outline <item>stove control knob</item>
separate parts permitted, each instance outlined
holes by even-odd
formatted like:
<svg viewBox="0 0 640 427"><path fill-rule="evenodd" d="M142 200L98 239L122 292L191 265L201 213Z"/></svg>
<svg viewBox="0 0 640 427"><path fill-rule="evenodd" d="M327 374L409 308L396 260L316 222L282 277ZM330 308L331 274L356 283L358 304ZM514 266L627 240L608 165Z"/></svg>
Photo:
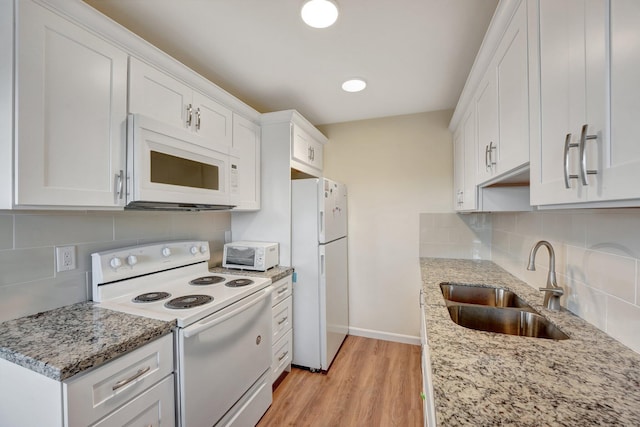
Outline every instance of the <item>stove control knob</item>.
<svg viewBox="0 0 640 427"><path fill-rule="evenodd" d="M171 249L168 247L164 247L161 252L163 257L169 257L171 254Z"/></svg>
<svg viewBox="0 0 640 427"><path fill-rule="evenodd" d="M205 245L201 245L200 247L200 251L203 255L204 254L207 252L207 246Z"/></svg>
<svg viewBox="0 0 640 427"><path fill-rule="evenodd" d="M129 255L126 259L126 261L129 266L133 266L138 263L138 260L136 256L134 255Z"/></svg>
<svg viewBox="0 0 640 427"><path fill-rule="evenodd" d="M111 267L115 270L122 266L122 261L121 259L117 257L113 257L110 261L109 263Z"/></svg>
<svg viewBox="0 0 640 427"><path fill-rule="evenodd" d="M190 253L193 255L196 255L198 252L198 248L196 246L192 246L190 249Z"/></svg>

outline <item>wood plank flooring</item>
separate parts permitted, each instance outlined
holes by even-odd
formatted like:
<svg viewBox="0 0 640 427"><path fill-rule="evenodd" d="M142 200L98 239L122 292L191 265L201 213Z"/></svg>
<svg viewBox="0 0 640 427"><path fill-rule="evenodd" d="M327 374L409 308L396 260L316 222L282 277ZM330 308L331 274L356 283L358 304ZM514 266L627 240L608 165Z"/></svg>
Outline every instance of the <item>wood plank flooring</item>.
<svg viewBox="0 0 640 427"><path fill-rule="evenodd" d="M342 426L398 426L407 427L423 425L421 391L421 371L420 346L390 342L352 336L348 336L327 374L313 373L305 370L293 368L274 392L272 405L259 422L257 427L304 426L322 427Z"/></svg>

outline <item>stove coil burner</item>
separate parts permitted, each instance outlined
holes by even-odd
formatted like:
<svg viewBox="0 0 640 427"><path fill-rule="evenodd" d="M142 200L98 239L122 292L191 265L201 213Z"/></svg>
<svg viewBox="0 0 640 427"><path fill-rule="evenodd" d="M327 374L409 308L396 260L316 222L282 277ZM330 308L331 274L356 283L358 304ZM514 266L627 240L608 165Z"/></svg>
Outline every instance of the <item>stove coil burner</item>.
<svg viewBox="0 0 640 427"><path fill-rule="evenodd" d="M203 286L206 285L211 285L219 283L225 281L224 277L218 276L203 276L205 277L200 277L192 280L188 283L191 285Z"/></svg>
<svg viewBox="0 0 640 427"><path fill-rule="evenodd" d="M167 298L171 296L171 294L166 292L151 292L136 296L132 301L135 303L145 303L159 301Z"/></svg>
<svg viewBox="0 0 640 427"><path fill-rule="evenodd" d="M188 295L180 297L175 298L165 303L164 306L171 309L186 309L200 306L211 302L214 298L210 296L206 295Z"/></svg>
<svg viewBox="0 0 640 427"><path fill-rule="evenodd" d="M238 279L232 280L226 283L225 286L232 287L241 287L249 285L254 283L254 281L249 279L245 279L241 278L242 279Z"/></svg>

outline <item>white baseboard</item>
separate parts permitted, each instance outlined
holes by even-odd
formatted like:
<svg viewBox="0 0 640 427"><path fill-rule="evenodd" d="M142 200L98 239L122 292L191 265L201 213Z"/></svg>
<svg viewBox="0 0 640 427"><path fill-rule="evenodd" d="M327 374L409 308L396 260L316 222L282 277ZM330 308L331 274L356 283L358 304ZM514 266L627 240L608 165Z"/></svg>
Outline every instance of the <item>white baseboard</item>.
<svg viewBox="0 0 640 427"><path fill-rule="evenodd" d="M421 345L421 340L419 336L413 336L380 331L360 328L349 327L349 333L350 335L395 342L416 345Z"/></svg>

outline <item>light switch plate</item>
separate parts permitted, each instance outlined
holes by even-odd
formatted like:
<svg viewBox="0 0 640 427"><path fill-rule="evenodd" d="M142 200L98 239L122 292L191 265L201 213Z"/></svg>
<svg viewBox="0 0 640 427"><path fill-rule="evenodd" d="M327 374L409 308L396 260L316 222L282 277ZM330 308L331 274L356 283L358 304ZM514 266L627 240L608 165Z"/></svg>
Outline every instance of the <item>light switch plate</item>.
<svg viewBox="0 0 640 427"><path fill-rule="evenodd" d="M67 246L63 247L56 247L56 271L59 272L73 270L77 268L76 261L76 246Z"/></svg>

